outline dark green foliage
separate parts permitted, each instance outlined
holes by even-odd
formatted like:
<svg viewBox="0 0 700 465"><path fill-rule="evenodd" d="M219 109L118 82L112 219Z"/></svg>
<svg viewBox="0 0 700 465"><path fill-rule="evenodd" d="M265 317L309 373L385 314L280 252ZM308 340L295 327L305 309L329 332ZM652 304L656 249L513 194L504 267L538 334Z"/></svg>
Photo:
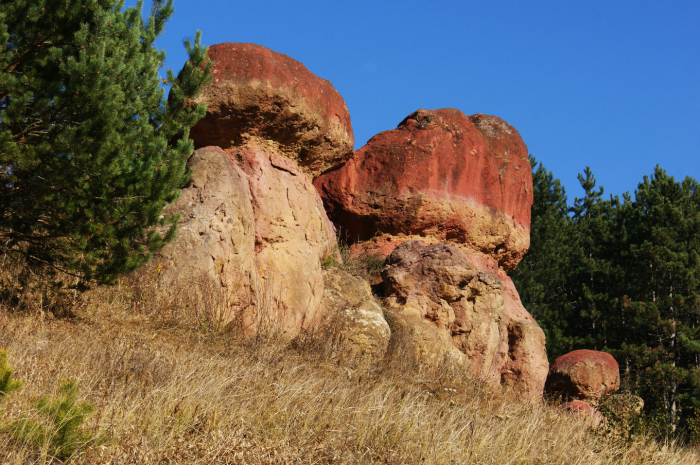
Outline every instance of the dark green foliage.
<svg viewBox="0 0 700 465"><path fill-rule="evenodd" d="M589 168L579 178L585 195L567 209L565 196L557 181L541 166L533 173L535 192L531 232L531 249L512 276L524 303L546 332L549 360L575 349L596 349L611 353L620 364L623 389L642 397L645 402L645 416L639 423L663 433L676 433L696 430L700 399L700 192L697 181L687 178L679 183L657 167L652 177L646 177L632 196L603 198L603 188L596 189L595 179Z"/></svg>
<svg viewBox="0 0 700 465"><path fill-rule="evenodd" d="M22 381L13 378L14 370L8 364L8 354L7 350L0 350L0 403L2 403L7 395L14 391L19 390L22 386Z"/></svg>
<svg viewBox="0 0 700 465"><path fill-rule="evenodd" d="M567 281L567 277L571 264L571 252L568 248L575 250L571 241L571 219L568 214L567 198L564 188L558 180L531 156L530 160L533 170L534 201L532 209L531 244L529 252L511 275L527 308L540 324L546 335L548 354L566 354L574 345L574 336L570 335L569 327L577 323L568 319L572 306L572 292Z"/></svg>
<svg viewBox="0 0 700 465"><path fill-rule="evenodd" d="M64 460L68 459L78 451L91 444L103 442L104 438L98 437L83 428L83 424L95 408L87 402L78 402L78 384L74 381L66 381L61 383L59 395L55 398L43 397L36 405L37 412L42 416L44 421L34 421L25 417L15 422L13 428L14 433L21 441L31 444L39 449L46 448L49 455Z"/></svg>
<svg viewBox="0 0 700 465"><path fill-rule="evenodd" d="M174 235L176 216L162 216L163 207L174 200L188 177L184 165L193 148L188 129L204 115L205 108L187 104L210 79L210 67L198 32L193 46L185 42L191 59L178 81L171 71L163 82L157 74L166 54L152 46L173 11L172 0L155 0L149 17L144 23L141 2L125 11L121 0L0 0L0 33L5 47L0 51L0 252L23 262L35 270L59 270L72 273L86 281L109 282L143 264ZM162 83L172 87L171 100L166 103Z"/></svg>

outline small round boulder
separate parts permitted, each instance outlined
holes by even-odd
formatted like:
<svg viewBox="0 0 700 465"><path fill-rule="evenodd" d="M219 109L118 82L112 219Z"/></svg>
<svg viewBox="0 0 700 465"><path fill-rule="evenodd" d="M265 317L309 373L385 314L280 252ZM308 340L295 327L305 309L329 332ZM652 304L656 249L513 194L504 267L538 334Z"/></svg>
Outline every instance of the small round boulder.
<svg viewBox="0 0 700 465"><path fill-rule="evenodd" d="M566 398L584 400L595 404L604 397L618 390L620 385L619 365L611 355L604 352L589 350L577 350L559 357L550 367L545 389L550 394L562 396Z"/></svg>
<svg viewBox="0 0 700 465"><path fill-rule="evenodd" d="M193 104L207 104L206 116L191 129L191 136L197 148L212 145L225 149L241 145L249 136L274 141L287 157L295 161L313 178L324 172L342 165L353 154L354 140L349 112L343 99L330 82L313 74L301 63L287 56L258 45L242 43L221 43L209 47L208 58L212 60L214 81L195 98Z"/></svg>

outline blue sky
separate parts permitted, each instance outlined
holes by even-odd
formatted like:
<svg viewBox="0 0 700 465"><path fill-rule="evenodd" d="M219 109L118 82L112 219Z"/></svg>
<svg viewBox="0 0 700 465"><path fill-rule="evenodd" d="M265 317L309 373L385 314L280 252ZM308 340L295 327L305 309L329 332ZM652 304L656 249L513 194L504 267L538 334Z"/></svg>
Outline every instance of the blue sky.
<svg viewBox="0 0 700 465"><path fill-rule="evenodd" d="M358 149L374 134L393 128L415 109L457 108L467 114L484 113L502 117L519 131L532 154L565 183L570 200L582 193L576 177L588 164L607 193L619 194L632 190L658 164L679 180L688 175L700 180L700 1L494 1L488 2L431 0L413 1L288 1L175 0L176 11L156 45L167 51L167 66L178 72L186 58L182 41L202 29L204 43L247 42L259 44L298 60L316 75L329 80L344 98L349 108Z"/></svg>

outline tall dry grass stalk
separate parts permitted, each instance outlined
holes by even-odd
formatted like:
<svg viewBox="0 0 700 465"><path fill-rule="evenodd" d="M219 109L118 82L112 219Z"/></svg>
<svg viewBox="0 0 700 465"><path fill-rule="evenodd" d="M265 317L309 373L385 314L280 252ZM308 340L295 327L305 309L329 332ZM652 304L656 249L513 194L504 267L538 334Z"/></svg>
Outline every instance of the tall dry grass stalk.
<svg viewBox="0 0 700 465"><path fill-rule="evenodd" d="M82 398L97 408L85 426L96 436L105 434L108 442L82 451L71 462L79 464L274 464L365 463L430 464L699 464L697 452L642 437L625 440L591 432L584 419L547 406L520 402L512 392L494 392L457 371L423 372L409 369L399 361L359 368L349 360L323 358L279 338L244 340L195 322L204 315L197 309L172 309L173 302L163 299L164 309L134 306L134 299L144 303L142 294L109 289L84 297L89 300L77 303L71 318L51 318L48 313L29 312L13 313L6 305L0 311L0 348L10 349L10 361L25 387L8 398L0 422L0 462L4 465L59 463L47 454L47 449L20 444L7 429L9 422L23 414L31 416L36 398L56 394L61 380L78 380Z"/></svg>

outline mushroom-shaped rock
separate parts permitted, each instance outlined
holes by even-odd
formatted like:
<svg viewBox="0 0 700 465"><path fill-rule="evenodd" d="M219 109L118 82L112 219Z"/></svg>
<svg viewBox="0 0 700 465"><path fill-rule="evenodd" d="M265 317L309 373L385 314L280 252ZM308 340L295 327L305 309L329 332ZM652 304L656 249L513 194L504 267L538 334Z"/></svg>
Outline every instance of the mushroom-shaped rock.
<svg viewBox="0 0 700 465"><path fill-rule="evenodd" d="M473 376L494 385L510 385L535 401L541 397L548 366L545 348L544 334L532 317L522 306L512 282L504 273L496 274L479 266L454 245L442 243L430 245L417 241L408 241L397 247L388 257L382 274L386 296L385 302L393 335L405 341L414 358L422 363L437 364L450 360L469 367Z"/></svg>
<svg viewBox="0 0 700 465"><path fill-rule="evenodd" d="M417 110L403 120L396 129L377 134L341 168L316 178L314 184L320 192L330 218L348 233L352 241L367 240L379 233L417 238L423 237L454 244L467 251L491 255L506 271L513 270L529 247L530 210L533 198L531 171L526 147L516 130L498 118L484 115L467 116L455 109Z"/></svg>
<svg viewBox="0 0 700 465"><path fill-rule="evenodd" d="M354 140L349 112L342 98L329 82L313 74L301 63L287 56L258 45L242 43L221 43L209 47L208 58L212 60L214 81L194 99L194 103L207 105L207 115L193 127L190 135L197 147L216 145L227 151L232 146L243 145L249 136L274 141L285 156L295 161L312 177L340 165L352 155Z"/></svg>
<svg viewBox="0 0 700 465"><path fill-rule="evenodd" d="M389 326L384 317L382 308L373 296L369 284L364 280L353 276L338 268L332 267L323 271L324 281L324 289L322 305L326 319L321 330L322 335L327 336L328 342L332 343L336 342L343 346L342 350L348 350L364 357L365 361L373 361L383 356L386 351L391 333Z"/></svg>
<svg viewBox="0 0 700 465"><path fill-rule="evenodd" d="M604 352L589 350L577 350L557 358L550 367L545 389L549 393L567 398L583 400L596 404L605 396L618 390L620 383L619 368L618 364L610 354Z"/></svg>

